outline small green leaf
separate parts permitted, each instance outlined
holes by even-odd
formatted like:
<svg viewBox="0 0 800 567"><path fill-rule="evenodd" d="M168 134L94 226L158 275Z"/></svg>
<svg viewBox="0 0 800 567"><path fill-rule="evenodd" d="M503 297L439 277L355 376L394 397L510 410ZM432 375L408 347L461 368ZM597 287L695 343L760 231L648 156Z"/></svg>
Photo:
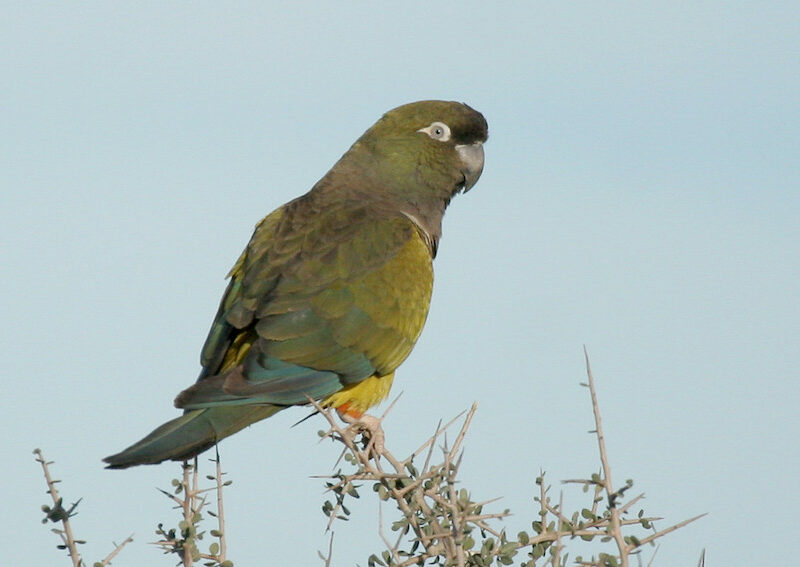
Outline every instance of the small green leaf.
<svg viewBox="0 0 800 567"><path fill-rule="evenodd" d="M502 555L508 555L513 557L516 553L516 542L510 542L503 544L500 548L499 553Z"/></svg>
<svg viewBox="0 0 800 567"><path fill-rule="evenodd" d="M626 542L634 547L638 547L642 545L640 541L636 536L632 535L630 536L626 536L624 539Z"/></svg>

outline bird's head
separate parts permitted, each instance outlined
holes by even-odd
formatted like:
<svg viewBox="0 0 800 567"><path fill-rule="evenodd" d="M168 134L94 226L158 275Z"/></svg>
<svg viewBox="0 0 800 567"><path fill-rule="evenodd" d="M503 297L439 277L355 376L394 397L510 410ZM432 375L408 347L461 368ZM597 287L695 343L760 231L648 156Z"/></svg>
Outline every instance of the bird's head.
<svg viewBox="0 0 800 567"><path fill-rule="evenodd" d="M430 100L406 104L389 111L359 139L354 146L364 148L376 160L372 163L377 169L402 181L405 190L432 190L449 200L455 192L469 190L477 181L483 169L484 159L483 144L488 138L488 127L484 116L464 103Z"/></svg>
<svg viewBox="0 0 800 567"><path fill-rule="evenodd" d="M487 123L482 114L463 103L431 100L411 103L396 108L387 112L357 140L320 184L329 190L336 189L359 194L363 198L387 200L402 208L411 202L418 209L435 209L440 216L454 194L468 190L476 183L483 169L484 159L483 145L488 135Z"/></svg>
<svg viewBox="0 0 800 567"><path fill-rule="evenodd" d="M484 163L483 144L488 138L488 125L482 114L463 103L431 100L409 103L389 111L361 136L312 190L312 194L359 203L370 202L376 209L401 213L413 220L426 235L434 255L441 232L442 217L449 202L456 193L469 190L476 183L482 172Z"/></svg>

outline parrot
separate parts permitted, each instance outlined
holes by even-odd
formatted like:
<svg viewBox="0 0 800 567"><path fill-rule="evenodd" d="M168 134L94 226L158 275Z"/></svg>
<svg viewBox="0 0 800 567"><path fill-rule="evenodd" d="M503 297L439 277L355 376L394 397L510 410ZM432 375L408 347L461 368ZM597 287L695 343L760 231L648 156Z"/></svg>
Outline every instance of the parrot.
<svg viewBox="0 0 800 567"><path fill-rule="evenodd" d="M173 404L183 412L126 449L103 459L109 469L190 459L233 434L288 407L308 405L314 399L322 407L335 409L342 418L358 419L388 395L397 368L411 353L427 318L433 287L433 262L441 235L444 211L454 196L473 187L483 171L488 125L483 115L464 103L426 99L389 110L355 142L311 190L274 211L257 223L250 241L228 274L228 283L201 352L201 371L195 383L178 394Z"/></svg>

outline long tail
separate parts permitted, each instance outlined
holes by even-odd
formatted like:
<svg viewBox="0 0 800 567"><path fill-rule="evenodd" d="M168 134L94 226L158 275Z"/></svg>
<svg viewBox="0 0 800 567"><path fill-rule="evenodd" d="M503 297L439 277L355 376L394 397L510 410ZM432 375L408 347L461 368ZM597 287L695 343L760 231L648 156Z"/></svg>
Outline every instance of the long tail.
<svg viewBox="0 0 800 567"><path fill-rule="evenodd" d="M181 461L191 458L215 445L218 441L240 430L249 425L273 415L285 407L281 406L262 405L254 406L224 406L192 410L177 418L163 424L141 440L122 451L103 459L109 469L121 469L143 464L155 464L168 460Z"/></svg>

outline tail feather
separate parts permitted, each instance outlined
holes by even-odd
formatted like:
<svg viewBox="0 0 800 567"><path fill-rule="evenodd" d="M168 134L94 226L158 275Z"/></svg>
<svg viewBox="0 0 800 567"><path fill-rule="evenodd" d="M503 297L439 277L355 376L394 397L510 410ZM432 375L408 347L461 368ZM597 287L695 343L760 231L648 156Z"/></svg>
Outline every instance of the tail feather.
<svg viewBox="0 0 800 567"><path fill-rule="evenodd" d="M218 441L256 422L271 416L281 410L284 406L264 405L226 406L192 410L179 417L164 423L144 438L119 453L110 456L103 459L109 469L121 469L142 464L155 464L168 460L181 461L191 458L215 445Z"/></svg>

